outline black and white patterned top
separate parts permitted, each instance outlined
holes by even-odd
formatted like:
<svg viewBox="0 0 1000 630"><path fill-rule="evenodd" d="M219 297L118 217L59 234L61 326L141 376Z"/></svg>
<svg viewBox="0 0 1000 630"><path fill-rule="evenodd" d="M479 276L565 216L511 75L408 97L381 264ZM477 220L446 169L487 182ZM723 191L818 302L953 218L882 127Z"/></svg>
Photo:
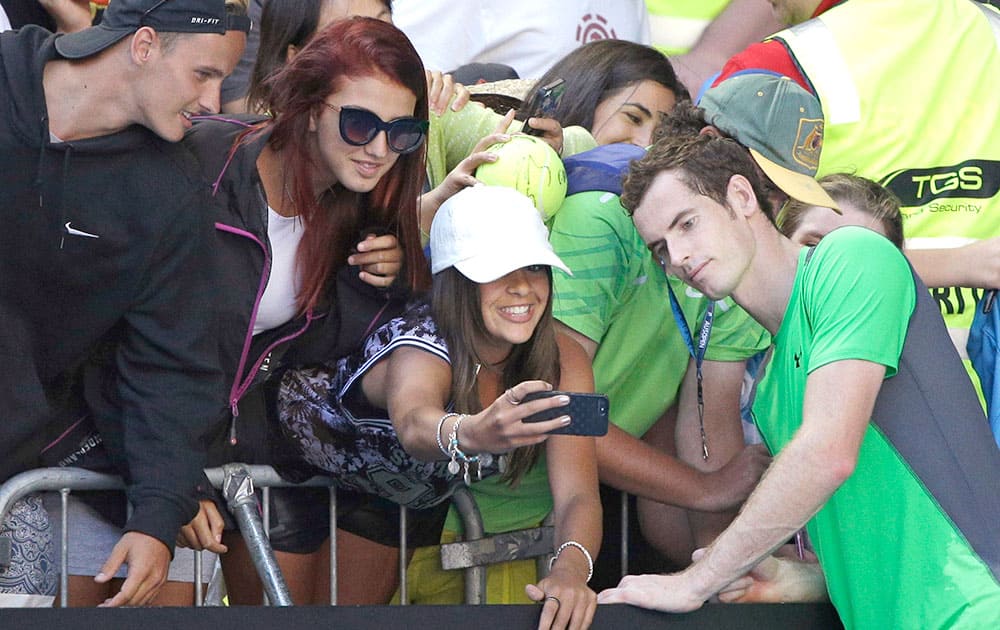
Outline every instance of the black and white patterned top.
<svg viewBox="0 0 1000 630"><path fill-rule="evenodd" d="M398 347L413 346L449 362L446 345L430 316L429 306L421 304L377 329L365 342L361 351L326 366L289 371L282 379L278 401L279 418L283 429L306 461L335 478L340 486L351 490L375 494L410 508L421 509L436 505L449 497L451 484L455 476L447 471L447 460L423 461L410 456L399 441L388 413L367 403L361 392L360 379L378 362L385 359Z"/></svg>

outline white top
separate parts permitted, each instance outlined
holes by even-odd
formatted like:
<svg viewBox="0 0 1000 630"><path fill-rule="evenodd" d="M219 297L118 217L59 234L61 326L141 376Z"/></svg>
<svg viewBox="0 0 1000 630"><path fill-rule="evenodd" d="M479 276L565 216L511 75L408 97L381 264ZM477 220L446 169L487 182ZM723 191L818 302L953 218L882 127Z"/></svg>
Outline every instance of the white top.
<svg viewBox="0 0 1000 630"><path fill-rule="evenodd" d="M539 2L535 0L461 0L394 0L393 5L393 22L410 38L428 69L449 71L471 62L501 63L513 67L522 78L539 78L550 66L581 44L598 39L614 38L649 44L650 38L648 14L644 0L560 0L553 2Z"/></svg>
<svg viewBox="0 0 1000 630"><path fill-rule="evenodd" d="M0 32L6 31L11 29L11 24L2 6L0 6Z"/></svg>
<svg viewBox="0 0 1000 630"><path fill-rule="evenodd" d="M267 228L272 254L271 269L267 284L259 306L253 332L255 334L278 327L292 319L297 313L296 297L301 287L301 277L296 268L296 254L305 229L297 217L284 217L268 206L268 224Z"/></svg>

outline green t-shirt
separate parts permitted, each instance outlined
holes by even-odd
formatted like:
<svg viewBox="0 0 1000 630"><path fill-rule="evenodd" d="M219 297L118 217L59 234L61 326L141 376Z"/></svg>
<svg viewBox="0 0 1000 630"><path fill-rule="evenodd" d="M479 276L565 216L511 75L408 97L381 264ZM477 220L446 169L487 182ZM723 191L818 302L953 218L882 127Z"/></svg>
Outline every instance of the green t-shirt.
<svg viewBox="0 0 1000 630"><path fill-rule="evenodd" d="M641 437L676 400L691 356L671 313L667 283L672 285L693 336L697 337L708 301L698 292L672 277L667 277L652 256L618 198L612 193L593 191L570 195L553 219L550 240L555 250L573 272L573 277L555 273L553 313L559 321L600 344L593 363L596 390L609 396L611 422L634 436ZM770 338L765 330L729 299L718 304L705 359L716 361L743 361L768 346Z"/></svg>
<svg viewBox="0 0 1000 630"><path fill-rule="evenodd" d="M826 577L831 599L847 627L871 628L994 627L983 622L1000 617L1000 590L982 560L973 553L902 455L872 422L865 433L855 471L806 526ZM916 298L911 270L900 252L887 240L864 228L844 227L824 237L810 257L802 250L789 303L774 342L774 351L764 369L754 403L754 420L772 453L780 452L801 425L807 376L812 371L836 361L859 359L885 365L887 378L895 375ZM971 602L984 603L993 600L996 606L979 606L979 614L959 619Z"/></svg>

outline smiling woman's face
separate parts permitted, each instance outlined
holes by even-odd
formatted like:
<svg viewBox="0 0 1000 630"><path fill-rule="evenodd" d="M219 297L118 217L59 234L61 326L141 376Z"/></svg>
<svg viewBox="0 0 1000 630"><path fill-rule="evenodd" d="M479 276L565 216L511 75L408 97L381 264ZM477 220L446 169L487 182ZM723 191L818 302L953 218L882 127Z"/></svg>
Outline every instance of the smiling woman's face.
<svg viewBox="0 0 1000 630"><path fill-rule="evenodd" d="M500 361L508 355L514 345L522 344L530 340L547 306L551 292L548 267L536 265L518 269L496 280L479 285L480 305L483 321L491 339L481 341L482 347L477 348L478 354L487 360Z"/></svg>
<svg viewBox="0 0 1000 630"><path fill-rule="evenodd" d="M311 117L309 141L314 143L311 153L316 156L313 179L318 191L337 183L354 192L370 192L398 160L400 154L389 149L386 131L379 131L371 141L360 146L347 143L339 132L339 109L346 106L368 110L385 122L414 115L416 97L409 89L380 74L344 80L340 88L325 99L327 106L321 108Z"/></svg>
<svg viewBox="0 0 1000 630"><path fill-rule="evenodd" d="M591 132L598 144L627 143L646 148L651 142L652 133L661 113L665 114L672 110L676 102L676 96L671 90L656 81L645 80L612 92L597 104L594 114L594 120Z"/></svg>

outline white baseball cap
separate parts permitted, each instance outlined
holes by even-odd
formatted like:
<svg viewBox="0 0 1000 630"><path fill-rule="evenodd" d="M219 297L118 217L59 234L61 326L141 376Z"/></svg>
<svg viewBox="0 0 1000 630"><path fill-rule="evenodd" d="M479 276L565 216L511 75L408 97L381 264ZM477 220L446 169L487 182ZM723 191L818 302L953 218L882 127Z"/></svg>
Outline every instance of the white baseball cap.
<svg viewBox="0 0 1000 630"><path fill-rule="evenodd" d="M570 270L554 252L548 240L548 231L530 198L511 188L479 184L462 190L445 201L437 212L431 226L430 239L432 274L453 266L467 278L479 284L491 282L515 270L532 265L544 265L558 268L571 275Z"/></svg>

